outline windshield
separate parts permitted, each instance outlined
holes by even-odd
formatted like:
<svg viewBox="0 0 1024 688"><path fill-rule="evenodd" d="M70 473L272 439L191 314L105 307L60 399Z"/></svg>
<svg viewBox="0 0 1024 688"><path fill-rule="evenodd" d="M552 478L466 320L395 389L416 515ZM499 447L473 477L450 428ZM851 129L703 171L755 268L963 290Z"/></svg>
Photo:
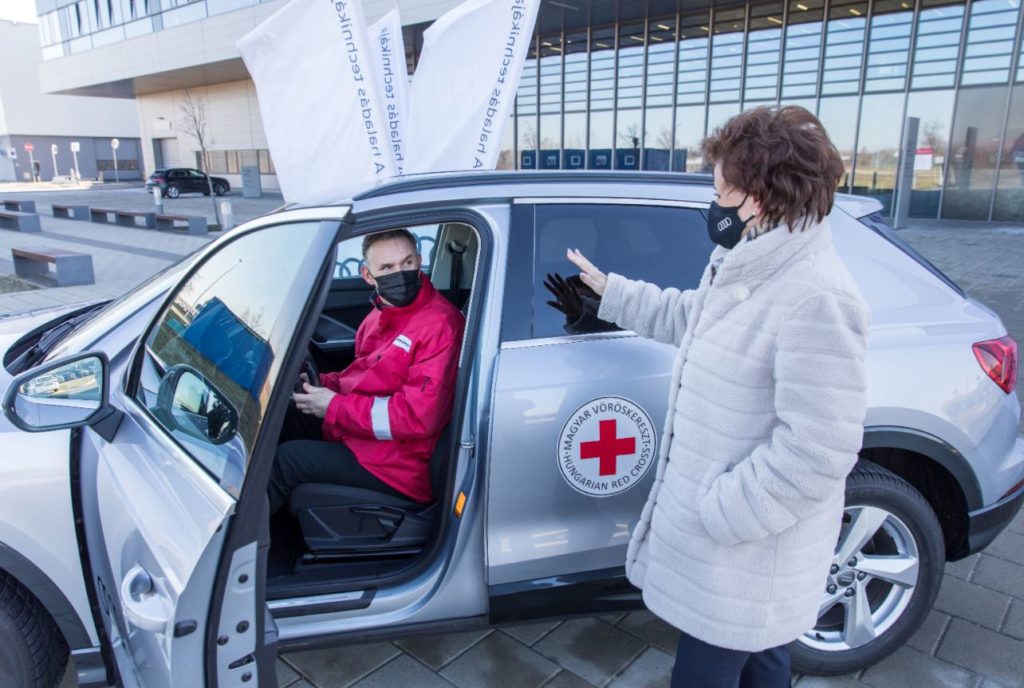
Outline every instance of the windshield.
<svg viewBox="0 0 1024 688"><path fill-rule="evenodd" d="M112 325L124 320L143 306L167 291L190 267L202 249L209 245L204 245L168 266L125 294L107 304L75 329L48 353L45 360L54 360L66 355L87 349L102 337Z"/></svg>

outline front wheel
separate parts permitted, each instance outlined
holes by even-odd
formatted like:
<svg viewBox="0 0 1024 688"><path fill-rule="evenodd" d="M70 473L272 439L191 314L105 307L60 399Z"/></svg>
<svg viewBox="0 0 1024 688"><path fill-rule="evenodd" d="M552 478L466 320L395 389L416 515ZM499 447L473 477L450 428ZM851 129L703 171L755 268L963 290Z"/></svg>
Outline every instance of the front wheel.
<svg viewBox="0 0 1024 688"><path fill-rule="evenodd" d="M63 674L68 660L68 647L52 619L39 602L16 580L0 570L0 675L3 679L3 685L13 688L51 688L57 685Z"/></svg>
<svg viewBox="0 0 1024 688"><path fill-rule="evenodd" d="M794 670L807 674L830 675L849 673L877 662L895 651L918 629L931 608L940 587L945 560L943 534L936 515L927 501L915 488L897 475L869 461L861 461L847 479L843 522L834 557L821 599L817 626L789 646Z"/></svg>
<svg viewBox="0 0 1024 688"><path fill-rule="evenodd" d="M227 188L222 184L216 184L214 187L214 193L218 196L224 196L227 192Z"/></svg>

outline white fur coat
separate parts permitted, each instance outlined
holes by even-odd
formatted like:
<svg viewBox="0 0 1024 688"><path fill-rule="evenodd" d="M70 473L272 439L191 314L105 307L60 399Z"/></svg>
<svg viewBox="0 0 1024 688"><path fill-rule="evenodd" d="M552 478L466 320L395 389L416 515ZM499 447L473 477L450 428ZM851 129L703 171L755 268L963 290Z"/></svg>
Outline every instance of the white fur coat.
<svg viewBox="0 0 1024 688"><path fill-rule="evenodd" d="M865 358L869 320L868 308L835 250L828 221L791 234L785 225L730 250L717 247L697 289L680 292L610 274L598 316L643 336L678 347L655 481L630 544L626 564L629 580L642 589L645 603L656 615L700 640L729 649L757 651L791 642L814 626L842 517L845 481L861 447L866 406ZM712 281L710 265L721 259Z"/></svg>

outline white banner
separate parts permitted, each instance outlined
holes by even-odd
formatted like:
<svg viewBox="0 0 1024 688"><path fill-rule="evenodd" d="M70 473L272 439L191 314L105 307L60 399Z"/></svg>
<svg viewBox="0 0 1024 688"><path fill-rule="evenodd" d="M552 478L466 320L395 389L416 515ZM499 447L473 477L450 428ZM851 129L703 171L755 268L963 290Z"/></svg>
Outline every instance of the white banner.
<svg viewBox="0 0 1024 688"><path fill-rule="evenodd" d="M397 8L388 13L369 28L370 39L372 43L376 60L376 72L380 83L379 87L385 116L388 142L391 147L397 174L402 174L406 163L406 143L405 132L409 110L409 83L404 42L399 12Z"/></svg>
<svg viewBox="0 0 1024 688"><path fill-rule="evenodd" d="M410 96L410 116L405 132L407 143L405 173L495 168L500 151L502 133L508 122L536 21L540 0L468 0L435 21L425 32L422 53L413 78Z"/></svg>
<svg viewBox="0 0 1024 688"><path fill-rule="evenodd" d="M371 45L360 0L293 0L237 42L256 87L264 128L284 198L287 202L318 203L334 201L357 188L394 176L395 168Z"/></svg>

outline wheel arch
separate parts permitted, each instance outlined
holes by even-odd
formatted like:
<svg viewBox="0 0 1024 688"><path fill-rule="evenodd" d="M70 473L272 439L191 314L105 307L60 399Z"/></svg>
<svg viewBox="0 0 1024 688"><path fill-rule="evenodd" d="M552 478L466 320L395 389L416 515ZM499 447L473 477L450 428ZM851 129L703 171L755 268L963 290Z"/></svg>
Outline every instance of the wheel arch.
<svg viewBox="0 0 1024 688"><path fill-rule="evenodd" d="M865 429L863 446L860 456L886 468L908 482L923 495L937 515L943 531L947 561L954 561L968 555L968 513L983 506L980 486L967 460L952 446L938 438L910 428L892 427L874 427Z"/></svg>
<svg viewBox="0 0 1024 688"><path fill-rule="evenodd" d="M54 621L71 651L94 648L89 634L71 603L58 586L40 569L21 553L0 542L0 568L11 576L37 599Z"/></svg>

